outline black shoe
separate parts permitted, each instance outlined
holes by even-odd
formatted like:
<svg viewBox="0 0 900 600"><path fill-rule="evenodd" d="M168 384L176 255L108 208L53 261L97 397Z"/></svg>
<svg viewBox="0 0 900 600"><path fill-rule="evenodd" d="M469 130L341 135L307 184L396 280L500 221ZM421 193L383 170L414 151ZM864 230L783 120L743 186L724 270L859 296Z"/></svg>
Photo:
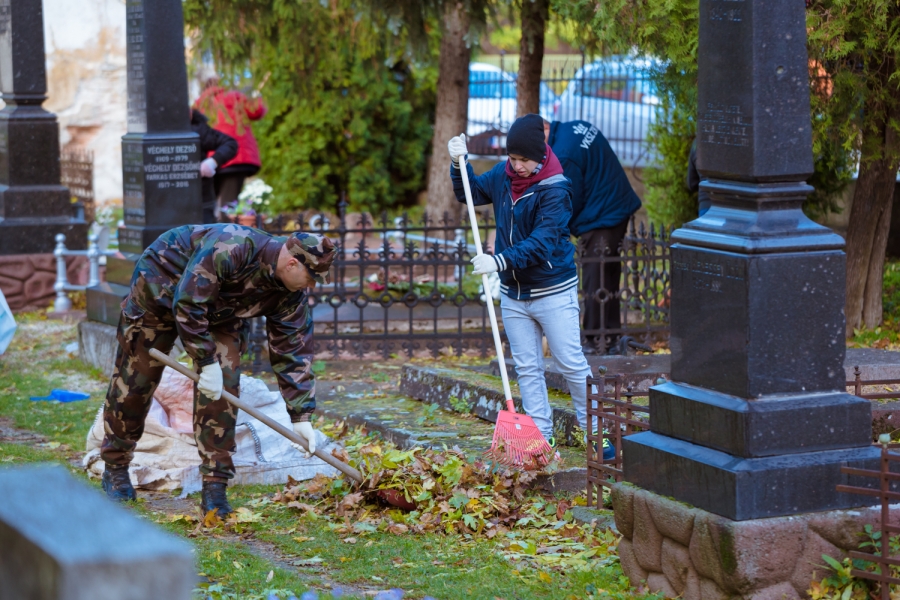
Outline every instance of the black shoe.
<svg viewBox="0 0 900 600"><path fill-rule="evenodd" d="M204 515L215 508L219 517L223 519L234 511L228 502L226 492L227 484L224 482L204 481L202 487L201 509Z"/></svg>
<svg viewBox="0 0 900 600"><path fill-rule="evenodd" d="M102 488L110 499L118 502L133 501L137 499L136 493L131 482L127 465L123 466L115 466L107 464L102 476Z"/></svg>

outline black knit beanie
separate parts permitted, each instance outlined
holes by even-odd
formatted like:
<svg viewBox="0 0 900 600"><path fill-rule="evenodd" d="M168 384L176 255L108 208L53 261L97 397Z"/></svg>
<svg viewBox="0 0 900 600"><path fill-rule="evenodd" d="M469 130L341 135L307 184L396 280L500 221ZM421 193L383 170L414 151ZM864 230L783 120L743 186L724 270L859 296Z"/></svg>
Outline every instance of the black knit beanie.
<svg viewBox="0 0 900 600"><path fill-rule="evenodd" d="M544 120L539 114L529 114L519 118L510 126L507 136L507 154L516 154L537 162L542 162L546 154L546 149L544 129Z"/></svg>

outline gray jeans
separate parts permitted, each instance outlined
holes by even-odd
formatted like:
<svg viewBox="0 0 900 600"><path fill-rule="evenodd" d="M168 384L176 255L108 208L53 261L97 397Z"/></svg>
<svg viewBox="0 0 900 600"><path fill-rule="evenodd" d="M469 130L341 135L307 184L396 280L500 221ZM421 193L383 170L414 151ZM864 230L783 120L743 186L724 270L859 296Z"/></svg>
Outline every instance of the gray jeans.
<svg viewBox="0 0 900 600"><path fill-rule="evenodd" d="M580 344L579 309L576 286L566 291L533 300L518 301L501 294L501 306L504 329L509 340L515 366L524 409L547 439L553 435L552 411L549 402L544 373L544 362L542 346L542 335L547 337L550 350L568 384L578 422L582 428L586 428L586 379L591 373Z"/></svg>

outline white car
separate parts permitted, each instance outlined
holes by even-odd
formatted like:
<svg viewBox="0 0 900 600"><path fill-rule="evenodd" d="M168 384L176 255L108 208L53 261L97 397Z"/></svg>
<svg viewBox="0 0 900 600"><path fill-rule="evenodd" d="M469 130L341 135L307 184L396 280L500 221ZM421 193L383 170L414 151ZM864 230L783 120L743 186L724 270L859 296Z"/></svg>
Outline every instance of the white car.
<svg viewBox="0 0 900 600"><path fill-rule="evenodd" d="M562 121L585 120L596 126L609 142L623 166L644 166L654 161L654 156L650 154L646 140L650 124L654 122L659 98L654 84L650 77L649 71L655 64L651 59L612 57L599 60L578 70L559 98L558 105L554 120Z"/></svg>
<svg viewBox="0 0 900 600"><path fill-rule="evenodd" d="M473 136L494 129L505 133L515 119L517 99L516 88L516 74L503 71L499 68L489 64L476 62L469 65L469 92L467 136ZM553 114L554 106L557 101L556 96L550 88L542 81L540 95L540 112L543 117L550 120Z"/></svg>

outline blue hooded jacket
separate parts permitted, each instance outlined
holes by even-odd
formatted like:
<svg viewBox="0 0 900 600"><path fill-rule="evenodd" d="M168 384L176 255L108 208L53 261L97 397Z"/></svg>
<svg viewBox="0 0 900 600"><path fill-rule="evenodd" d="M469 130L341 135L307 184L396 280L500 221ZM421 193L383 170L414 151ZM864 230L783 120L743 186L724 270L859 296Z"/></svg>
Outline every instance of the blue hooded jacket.
<svg viewBox="0 0 900 600"><path fill-rule="evenodd" d="M573 235L581 236L591 230L614 227L625 221L641 207L641 201L633 189L617 157L604 136L596 127L585 121L551 122L548 142L561 163L565 174L572 182L572 217L568 224Z"/></svg>
<svg viewBox="0 0 900 600"><path fill-rule="evenodd" d="M570 240L568 225L572 212L570 183L564 175L554 175L532 186L513 205L510 178L505 174L506 161L499 163L489 171L476 177L470 164L466 163L474 205L493 204L496 227L496 239L494 245L494 257L498 266L502 292L514 300L525 300L548 296L565 291L577 285L578 279L574 258L575 247ZM454 191L459 202L466 203L460 168L451 163L451 176Z"/></svg>

